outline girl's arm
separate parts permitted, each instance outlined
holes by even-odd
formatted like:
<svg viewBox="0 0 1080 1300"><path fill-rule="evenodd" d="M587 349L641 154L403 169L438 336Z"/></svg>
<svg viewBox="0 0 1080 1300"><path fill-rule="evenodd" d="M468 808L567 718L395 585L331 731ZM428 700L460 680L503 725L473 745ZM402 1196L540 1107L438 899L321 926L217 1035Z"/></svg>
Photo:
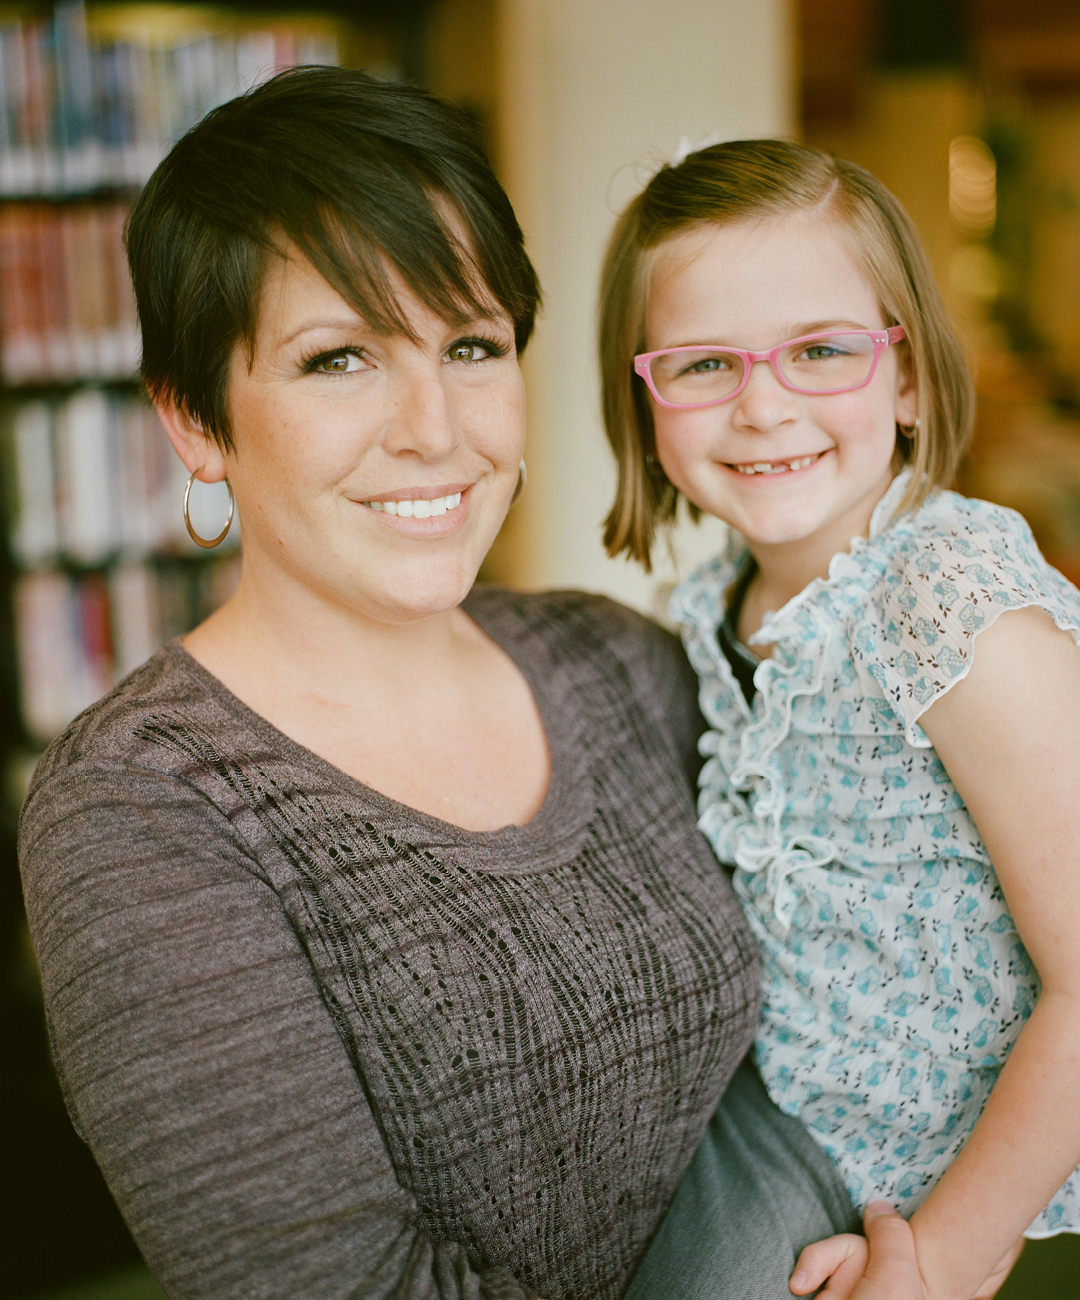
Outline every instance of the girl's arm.
<svg viewBox="0 0 1080 1300"><path fill-rule="evenodd" d="M912 1219L920 1266L933 1297L970 1297L1080 1162L1080 829L1080 651L1041 609L1030 608L1006 613L978 637L970 674L932 705L920 721L972 817L987 848L1018 931L1041 977L1042 990L1034 1013L1017 1040L982 1115L961 1152Z"/></svg>
<svg viewBox="0 0 1080 1300"><path fill-rule="evenodd" d="M930 707L919 720L968 809L987 848L1018 931L1041 977L1042 991L1034 1013L1022 1031L964 1148L911 1219L920 1271L930 1300L970 1300L982 1287L1080 1162L1080 667L1080 650L1040 609L1008 611L979 636L970 673ZM808 1248L798 1267L814 1263L830 1273L842 1256L839 1239ZM866 1279L854 1287L837 1272L827 1294L861 1299Z"/></svg>

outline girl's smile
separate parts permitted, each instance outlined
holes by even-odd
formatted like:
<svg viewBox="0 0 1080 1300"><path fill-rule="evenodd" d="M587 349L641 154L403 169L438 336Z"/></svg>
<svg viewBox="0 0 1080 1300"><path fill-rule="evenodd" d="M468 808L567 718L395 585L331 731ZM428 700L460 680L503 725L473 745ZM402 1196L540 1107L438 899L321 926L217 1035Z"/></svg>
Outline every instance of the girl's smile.
<svg viewBox="0 0 1080 1300"><path fill-rule="evenodd" d="M911 426L916 417L916 394L910 379L905 346L887 348L869 384L853 391L828 395L796 393L784 387L767 364L755 363L743 392L728 402L700 409L668 409L653 402L656 454L669 479L691 502L742 531L760 566L767 567L766 554L781 563L789 548L797 548L801 576L810 568L824 575L833 554L846 549L853 535L866 535L872 511L892 480L897 425ZM873 286L833 222L816 214L699 227L662 245L656 256L646 316L646 348L652 350L700 344L766 350L790 338L832 328L879 329L887 326Z"/></svg>

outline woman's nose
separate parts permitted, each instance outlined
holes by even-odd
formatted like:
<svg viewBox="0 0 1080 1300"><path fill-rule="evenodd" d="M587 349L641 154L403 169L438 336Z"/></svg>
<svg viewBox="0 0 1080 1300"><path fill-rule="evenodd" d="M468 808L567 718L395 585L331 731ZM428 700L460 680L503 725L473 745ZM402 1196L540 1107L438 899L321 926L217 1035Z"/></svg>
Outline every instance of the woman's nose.
<svg viewBox="0 0 1080 1300"><path fill-rule="evenodd" d="M387 450L395 454L414 453L425 459L437 459L445 455L457 445L460 435L451 396L443 379L440 364L419 359L395 378L395 404L384 433L384 443Z"/></svg>

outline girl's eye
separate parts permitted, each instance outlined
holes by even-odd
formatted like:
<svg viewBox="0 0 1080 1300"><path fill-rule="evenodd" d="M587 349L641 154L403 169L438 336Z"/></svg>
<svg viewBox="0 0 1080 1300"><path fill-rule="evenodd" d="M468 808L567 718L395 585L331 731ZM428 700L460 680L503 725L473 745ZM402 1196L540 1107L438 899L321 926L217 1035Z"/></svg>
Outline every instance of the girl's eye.
<svg viewBox="0 0 1080 1300"><path fill-rule="evenodd" d="M834 344L828 343L812 344L803 350L802 357L809 361L831 359L837 356L845 354L843 349Z"/></svg>
<svg viewBox="0 0 1080 1300"><path fill-rule="evenodd" d="M717 355L702 358L685 367L683 374L709 374L730 368L730 363L722 356Z"/></svg>

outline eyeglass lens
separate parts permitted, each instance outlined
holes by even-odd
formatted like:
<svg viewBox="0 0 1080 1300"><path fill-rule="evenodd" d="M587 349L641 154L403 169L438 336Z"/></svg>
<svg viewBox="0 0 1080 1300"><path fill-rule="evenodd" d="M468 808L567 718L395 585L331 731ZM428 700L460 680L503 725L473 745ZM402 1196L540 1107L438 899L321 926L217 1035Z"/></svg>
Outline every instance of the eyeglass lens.
<svg viewBox="0 0 1080 1300"><path fill-rule="evenodd" d="M868 379L874 358L874 341L865 335L838 333L792 344L777 354L777 363L784 380L794 388L811 392L843 390L857 387ZM651 379L662 400L675 405L695 405L720 400L738 390L744 375L744 362L738 355L715 348L703 348L699 350L666 352L654 357L650 364Z"/></svg>

